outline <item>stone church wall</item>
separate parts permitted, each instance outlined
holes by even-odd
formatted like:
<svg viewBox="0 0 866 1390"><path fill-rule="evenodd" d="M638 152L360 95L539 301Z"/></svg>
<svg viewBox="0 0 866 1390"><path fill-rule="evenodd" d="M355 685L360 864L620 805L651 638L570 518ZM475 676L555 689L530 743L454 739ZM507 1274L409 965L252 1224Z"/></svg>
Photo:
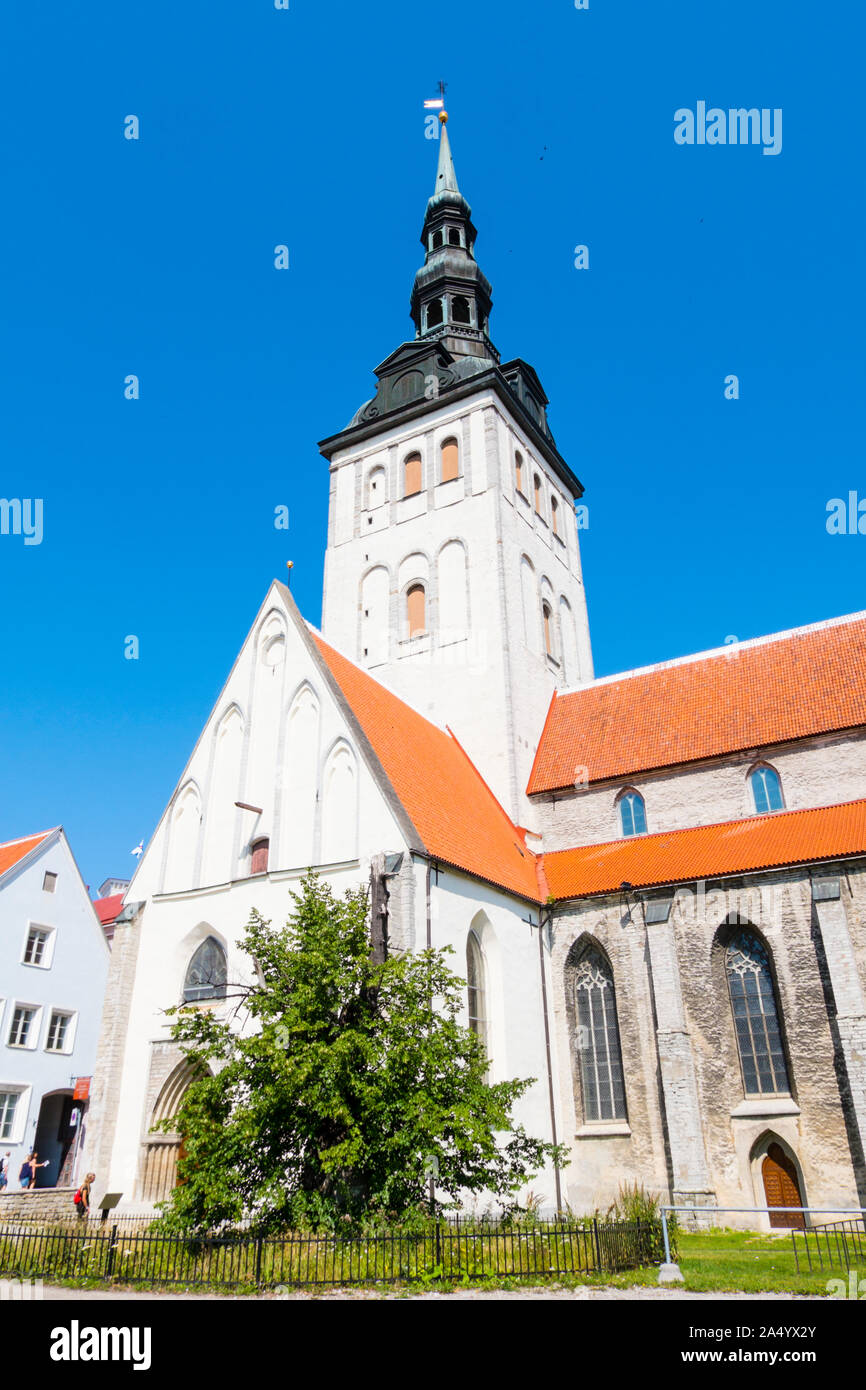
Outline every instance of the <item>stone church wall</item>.
<svg viewBox="0 0 866 1390"><path fill-rule="evenodd" d="M710 762L639 774L549 796L532 797L531 827L543 833L545 852L622 838L616 798L625 785L637 789L645 799L648 832L668 831L746 817L755 813L747 775L757 760L769 762L780 774L785 807L788 811L827 805L861 797L866 787L866 732L856 732L818 737L783 747L753 750Z"/></svg>

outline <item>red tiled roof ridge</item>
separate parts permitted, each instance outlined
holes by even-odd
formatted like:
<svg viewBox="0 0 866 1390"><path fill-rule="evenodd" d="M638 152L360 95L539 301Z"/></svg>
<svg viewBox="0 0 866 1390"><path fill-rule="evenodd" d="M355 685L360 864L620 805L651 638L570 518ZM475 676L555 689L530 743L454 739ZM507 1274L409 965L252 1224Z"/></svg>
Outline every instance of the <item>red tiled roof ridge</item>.
<svg viewBox="0 0 866 1390"><path fill-rule="evenodd" d="M811 815L817 812L842 809L861 805L866 807L866 797L850 799L840 803L827 803L822 805L760 813L692 826L676 827L669 830L660 830L637 835L616 837L603 841L594 841L547 852L540 857L545 859L557 854L565 854L583 850L598 850L618 845L656 842L701 831L710 831L720 828L751 825L777 821L781 818L791 819Z"/></svg>
<svg viewBox="0 0 866 1390"><path fill-rule="evenodd" d="M0 842L0 850L9 849L19 844L22 844L28 841L41 841L56 830L61 829L58 825L41 832L35 832L31 834L17 837L8 841Z"/></svg>
<svg viewBox="0 0 866 1390"><path fill-rule="evenodd" d="M695 827L685 827L545 853L543 870L557 900L609 895L618 891L623 882L646 888L725 878L764 870L838 861L866 855L866 797L830 805L770 813Z"/></svg>
<svg viewBox="0 0 866 1390"><path fill-rule="evenodd" d="M385 775L385 784L418 837L414 850L530 900L537 901L535 858L507 813L452 730L443 729L310 629L311 642L346 704L378 766L377 776Z"/></svg>
<svg viewBox="0 0 866 1390"><path fill-rule="evenodd" d="M662 660L639 667L598 677L570 686L562 686L554 691L551 704L557 695L561 698L596 688L674 668L720 657L731 659L742 652L826 630L839 626L866 620L866 609L856 612L777 632L725 644L721 646ZM549 707L547 717L551 715Z"/></svg>
<svg viewBox="0 0 866 1390"><path fill-rule="evenodd" d="M655 769L684 766L752 749L757 753L819 734L866 727L866 612L737 645L587 683L552 700L527 787L528 795L572 787L579 768L583 784L631 777Z"/></svg>

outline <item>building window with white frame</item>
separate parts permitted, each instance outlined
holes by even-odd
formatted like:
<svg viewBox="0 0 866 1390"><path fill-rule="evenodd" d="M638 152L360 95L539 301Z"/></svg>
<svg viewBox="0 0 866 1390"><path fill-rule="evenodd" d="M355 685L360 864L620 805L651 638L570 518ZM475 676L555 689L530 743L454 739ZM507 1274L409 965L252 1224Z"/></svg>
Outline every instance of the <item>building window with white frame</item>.
<svg viewBox="0 0 866 1390"><path fill-rule="evenodd" d="M35 1006L17 1005L14 1010L7 1044L11 1047L26 1048L33 1045L31 1041L34 1031L34 1023L38 1011Z"/></svg>
<svg viewBox="0 0 866 1390"><path fill-rule="evenodd" d="M44 875L43 884L43 891L50 893L54 893L58 876L56 872L46 871Z"/></svg>
<svg viewBox="0 0 866 1390"><path fill-rule="evenodd" d="M71 1051L72 1028L73 1014L66 1012L54 1010L51 1015L45 1047L46 1051L62 1053Z"/></svg>
<svg viewBox="0 0 866 1390"><path fill-rule="evenodd" d="M23 964L48 968L50 962L49 941L52 933L47 929L36 927L31 927L28 932L23 958Z"/></svg>
<svg viewBox="0 0 866 1390"><path fill-rule="evenodd" d="M0 1141L7 1142L14 1142L16 1114L21 1095L20 1091L0 1091Z"/></svg>

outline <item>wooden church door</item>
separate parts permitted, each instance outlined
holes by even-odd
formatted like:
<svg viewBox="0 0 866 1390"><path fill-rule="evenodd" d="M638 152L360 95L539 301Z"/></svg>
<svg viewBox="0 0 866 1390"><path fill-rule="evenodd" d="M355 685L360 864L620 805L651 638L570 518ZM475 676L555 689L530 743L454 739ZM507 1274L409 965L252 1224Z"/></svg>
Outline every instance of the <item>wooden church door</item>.
<svg viewBox="0 0 866 1390"><path fill-rule="evenodd" d="M804 1205L794 1164L784 1152L779 1144L772 1143L762 1164L762 1173L767 1207L798 1207ZM804 1228L804 1216L800 1213L770 1212L770 1227L789 1227Z"/></svg>

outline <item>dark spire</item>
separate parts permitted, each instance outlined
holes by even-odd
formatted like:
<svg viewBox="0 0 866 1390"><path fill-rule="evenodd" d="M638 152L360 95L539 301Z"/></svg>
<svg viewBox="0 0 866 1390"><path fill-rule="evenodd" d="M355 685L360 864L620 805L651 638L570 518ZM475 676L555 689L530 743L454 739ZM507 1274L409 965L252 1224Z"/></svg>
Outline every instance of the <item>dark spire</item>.
<svg viewBox="0 0 866 1390"><path fill-rule="evenodd" d="M421 238L426 254L425 263L416 276L411 301L411 312L416 328L416 338L441 340L450 353L459 357L478 357L498 361L499 356L487 335L492 302L490 285L474 259L474 245L477 233L471 221L471 208L459 190L447 129L448 114L444 110L439 114L440 128L439 154L435 188L427 206Z"/></svg>

